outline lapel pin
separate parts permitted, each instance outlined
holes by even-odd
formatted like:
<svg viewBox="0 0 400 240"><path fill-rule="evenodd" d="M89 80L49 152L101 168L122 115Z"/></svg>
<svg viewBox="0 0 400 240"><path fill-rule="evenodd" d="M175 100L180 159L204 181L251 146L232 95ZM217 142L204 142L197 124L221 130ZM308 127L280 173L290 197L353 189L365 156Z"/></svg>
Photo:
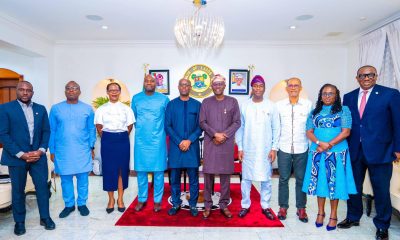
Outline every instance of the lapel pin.
<svg viewBox="0 0 400 240"><path fill-rule="evenodd" d="M375 92L375 94L379 94L379 92Z"/></svg>
<svg viewBox="0 0 400 240"><path fill-rule="evenodd" d="M36 112L36 115L38 115L38 112Z"/></svg>

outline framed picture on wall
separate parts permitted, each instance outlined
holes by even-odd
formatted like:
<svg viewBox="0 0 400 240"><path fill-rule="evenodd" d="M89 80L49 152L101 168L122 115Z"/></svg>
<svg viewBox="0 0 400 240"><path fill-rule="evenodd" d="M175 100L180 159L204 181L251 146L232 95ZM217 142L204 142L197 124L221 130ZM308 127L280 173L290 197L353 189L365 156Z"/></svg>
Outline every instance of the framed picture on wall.
<svg viewBox="0 0 400 240"><path fill-rule="evenodd" d="M246 69L230 69L229 72L229 94L238 95L248 95L249 93L249 81L250 75L248 70Z"/></svg>
<svg viewBox="0 0 400 240"><path fill-rule="evenodd" d="M168 95L170 94L170 87L169 74L169 70L149 70L149 74L150 74L155 78L156 82L156 91L163 94Z"/></svg>

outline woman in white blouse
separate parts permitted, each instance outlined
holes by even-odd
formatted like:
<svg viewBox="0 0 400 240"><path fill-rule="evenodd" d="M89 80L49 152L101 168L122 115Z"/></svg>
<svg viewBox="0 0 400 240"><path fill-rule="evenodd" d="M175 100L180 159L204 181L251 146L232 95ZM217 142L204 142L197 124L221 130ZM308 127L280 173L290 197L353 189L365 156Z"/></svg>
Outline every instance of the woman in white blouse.
<svg viewBox="0 0 400 240"><path fill-rule="evenodd" d="M103 177L103 190L108 192L109 199L108 204L106 209L107 213L113 212L115 203L114 195L114 191L118 190L118 196L117 201L118 211L123 212L125 211L125 207L123 199L124 190L128 187L130 152L130 148L129 135L132 129L134 121L135 121L133 112L131 108L120 102L119 99L121 92L121 86L117 83L113 82L107 85L107 93L109 98L109 102L99 107L95 113L95 120L96 128L101 138L101 150Z"/></svg>

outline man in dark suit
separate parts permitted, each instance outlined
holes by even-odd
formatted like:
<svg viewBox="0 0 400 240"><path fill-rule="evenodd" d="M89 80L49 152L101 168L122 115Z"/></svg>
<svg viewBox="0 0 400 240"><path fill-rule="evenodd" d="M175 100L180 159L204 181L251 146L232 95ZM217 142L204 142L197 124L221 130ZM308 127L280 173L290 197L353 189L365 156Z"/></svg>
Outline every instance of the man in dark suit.
<svg viewBox="0 0 400 240"><path fill-rule="evenodd" d="M350 199L347 202L347 218L337 225L340 228L349 228L353 226L359 226L359 221L363 213L362 194L362 188L367 168L368 169L375 199L375 206L377 214L373 220L377 230L376 235L376 239L388 239L388 230L390 223L392 213L392 209L389 190L393 167L392 162L400 159L400 94L398 90L386 87L376 84L378 75L375 67L366 65L358 69L356 78L360 87L344 95L343 105L348 106L352 114L352 127L351 134L348 139L350 155L352 164L353 173L358 193L355 195L350 195Z"/></svg>
<svg viewBox="0 0 400 240"><path fill-rule="evenodd" d="M3 152L1 160L2 165L8 165L12 188L12 210L15 223L14 234L21 235L25 233L25 217L26 213L25 202L25 188L28 170L32 178L35 187L40 216L40 225L44 226L46 230L51 230L55 229L55 224L50 217L49 212L49 193L47 185L48 170L46 154L50 133L49 121L47 112L44 106L32 102L31 99L34 94L32 84L26 81L18 82L17 89L17 100L1 105L0 106L0 141L3 145Z"/></svg>

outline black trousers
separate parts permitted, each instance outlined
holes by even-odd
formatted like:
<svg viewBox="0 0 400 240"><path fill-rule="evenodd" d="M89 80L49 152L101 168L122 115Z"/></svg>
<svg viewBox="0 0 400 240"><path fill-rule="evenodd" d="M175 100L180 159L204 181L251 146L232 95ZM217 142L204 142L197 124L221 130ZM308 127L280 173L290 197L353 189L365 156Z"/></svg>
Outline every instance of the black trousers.
<svg viewBox="0 0 400 240"><path fill-rule="evenodd" d="M362 195L364 178L368 168L371 183L374 194L375 206L377 214L374 218L373 221L376 227L380 229L388 229L390 225L392 210L390 195L390 182L392 175L393 167L392 163L376 164L367 164L363 150L360 143L358 155L358 159L352 159L352 166L353 174L358 194L351 195L347 203L347 218L353 221L359 221L363 213Z"/></svg>

